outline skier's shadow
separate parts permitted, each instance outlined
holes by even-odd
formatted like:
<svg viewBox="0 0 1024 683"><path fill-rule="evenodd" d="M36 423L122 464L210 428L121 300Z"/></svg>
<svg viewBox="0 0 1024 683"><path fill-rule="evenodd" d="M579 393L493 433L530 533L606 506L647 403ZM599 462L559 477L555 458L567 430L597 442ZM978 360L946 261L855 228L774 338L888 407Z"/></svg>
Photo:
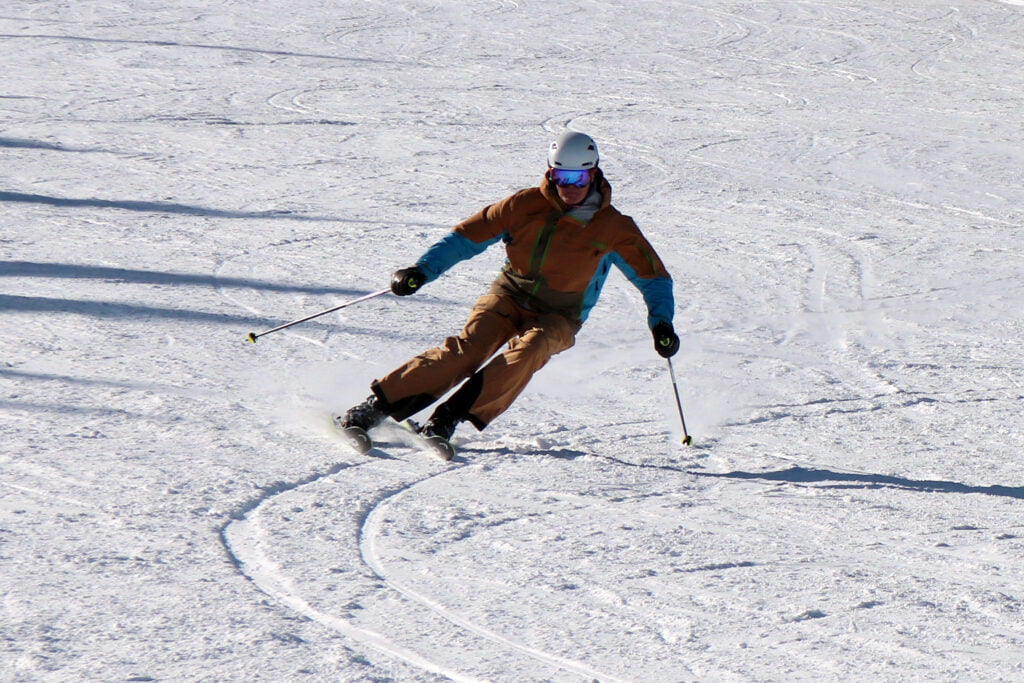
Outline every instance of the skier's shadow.
<svg viewBox="0 0 1024 683"><path fill-rule="evenodd" d="M762 472L751 472L737 471L721 473L690 471L694 476L749 480L771 481L798 484L829 484L820 488L843 489L855 489L894 488L914 491L968 494L979 494L1024 499L1024 487L1011 487L998 485L988 486L974 486L956 482L939 480L919 480L869 473L836 472L832 470L795 466L783 470Z"/></svg>
<svg viewBox="0 0 1024 683"><path fill-rule="evenodd" d="M980 494L1020 499L1024 499L1024 487L1013 487L997 485L989 486L973 486L957 482L938 480L920 480L870 473L838 472L826 469L795 466L776 471L754 472L739 471L725 472L705 472L682 466L657 464L635 463L608 456L599 456L606 460L633 467L664 470L687 474L698 477L777 482L801 485L826 484L818 488L831 489L867 489L892 488L912 491L967 494ZM570 449L532 449L532 454L571 460L593 454ZM514 449L470 448L459 449L467 452L496 453L502 455L516 455Z"/></svg>

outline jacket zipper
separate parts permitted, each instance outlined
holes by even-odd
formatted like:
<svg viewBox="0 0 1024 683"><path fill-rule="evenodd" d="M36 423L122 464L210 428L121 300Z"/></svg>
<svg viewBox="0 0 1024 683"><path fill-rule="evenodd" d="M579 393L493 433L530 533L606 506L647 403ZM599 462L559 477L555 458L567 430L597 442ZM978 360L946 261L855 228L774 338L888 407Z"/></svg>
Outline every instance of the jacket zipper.
<svg viewBox="0 0 1024 683"><path fill-rule="evenodd" d="M530 268L528 277L537 280L529 295L534 297L542 284L542 280L540 273L547 256L557 226L557 222L560 216L557 212L552 212L539 234L531 255Z"/></svg>

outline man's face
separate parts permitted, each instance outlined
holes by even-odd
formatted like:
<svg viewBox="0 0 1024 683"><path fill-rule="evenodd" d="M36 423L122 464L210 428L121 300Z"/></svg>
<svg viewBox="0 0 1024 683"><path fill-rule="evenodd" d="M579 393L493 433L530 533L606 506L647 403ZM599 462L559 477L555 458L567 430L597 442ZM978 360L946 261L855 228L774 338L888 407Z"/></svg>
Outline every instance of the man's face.
<svg viewBox="0 0 1024 683"><path fill-rule="evenodd" d="M573 207L579 205L585 200L590 189L591 183L589 183L583 187L579 187L575 185L557 185L557 191L560 198L568 207Z"/></svg>
<svg viewBox="0 0 1024 683"><path fill-rule="evenodd" d="M555 182L560 199L569 207L574 207L583 203L589 192L595 173L594 169L586 170L568 170L559 168L550 170L551 178Z"/></svg>

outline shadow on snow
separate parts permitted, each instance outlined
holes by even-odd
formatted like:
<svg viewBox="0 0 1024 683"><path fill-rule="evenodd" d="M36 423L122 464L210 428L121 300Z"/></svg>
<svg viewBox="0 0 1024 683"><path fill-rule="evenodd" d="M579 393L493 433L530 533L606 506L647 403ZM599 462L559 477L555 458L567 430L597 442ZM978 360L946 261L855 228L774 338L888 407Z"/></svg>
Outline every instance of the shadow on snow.
<svg viewBox="0 0 1024 683"><path fill-rule="evenodd" d="M837 472L832 470L795 466L784 470L765 472L748 472L738 471L723 473L687 472L696 476L735 479L754 480L800 484L832 483L822 488L846 489L851 488L871 489L876 488L893 488L924 492L972 494L980 494L1024 499L1024 487L1011 487L998 485L988 486L974 486L955 482L939 480L918 480L878 474L864 473Z"/></svg>
<svg viewBox="0 0 1024 683"><path fill-rule="evenodd" d="M84 148L68 146L58 143L53 143L28 139L3 137L0 137L0 148L40 149L45 150L83 153L84 152L107 152L107 150L96 148Z"/></svg>
<svg viewBox="0 0 1024 683"><path fill-rule="evenodd" d="M69 313L104 318L148 317L255 326L275 324L274 319L252 316L245 316L149 306L144 305L58 298L21 296L0 294L0 311L43 312Z"/></svg>
<svg viewBox="0 0 1024 683"><path fill-rule="evenodd" d="M832 470L795 466L777 471L755 472L736 471L719 473L698 471L680 466L637 463L606 456L596 456L626 466L675 472L697 477L777 482L799 485L830 484L818 488L833 489L864 489L891 488L922 492L990 495L1024 500L1024 487L1012 487L999 485L977 486L942 480L920 480L870 473L838 472ZM550 449L530 452L570 460L593 454L567 449ZM513 455L515 451L508 449L464 449L468 451L493 452Z"/></svg>
<svg viewBox="0 0 1024 683"><path fill-rule="evenodd" d="M318 53L311 53L222 45L192 43L160 40L114 39L52 34L0 34L0 38L9 39L60 40L74 42L109 44L136 45L159 47L185 48L259 54L274 57L295 57L330 60L349 63L384 64L401 64L396 60L389 60Z"/></svg>
<svg viewBox="0 0 1024 683"><path fill-rule="evenodd" d="M44 195L14 192L0 192L0 202L38 204L57 207L115 209L162 214L174 214L237 219L283 219L305 221L339 221L340 219L325 216L308 216L295 214L285 211L258 211L252 212L223 210L171 202L127 200L109 200L93 198L67 198Z"/></svg>
<svg viewBox="0 0 1024 683"><path fill-rule="evenodd" d="M350 296L362 296L366 291L331 287L295 285L239 278L227 278L210 275L153 271L87 265L21 261L0 261L0 277L40 277L70 279L92 279L134 283L166 285L191 285L258 289L267 291Z"/></svg>

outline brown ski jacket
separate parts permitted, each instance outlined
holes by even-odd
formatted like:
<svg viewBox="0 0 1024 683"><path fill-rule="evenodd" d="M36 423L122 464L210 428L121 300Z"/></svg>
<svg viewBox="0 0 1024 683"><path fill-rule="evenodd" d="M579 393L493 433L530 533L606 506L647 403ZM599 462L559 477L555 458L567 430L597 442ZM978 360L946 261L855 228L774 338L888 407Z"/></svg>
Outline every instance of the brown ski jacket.
<svg viewBox="0 0 1024 683"><path fill-rule="evenodd" d="M547 175L539 186L522 190L483 209L458 225L419 259L417 265L431 281L457 263L480 253L499 240L504 241L507 257L506 264L492 286L492 293L508 295L523 308L542 313L558 313L581 325L596 302L612 265L617 266L642 293L648 310L648 325L653 328L658 322L673 322L674 304L671 279L661 260L631 217L624 215L611 205L611 186L599 171L587 203L598 202L588 211L569 210L558 196L556 187Z"/></svg>

